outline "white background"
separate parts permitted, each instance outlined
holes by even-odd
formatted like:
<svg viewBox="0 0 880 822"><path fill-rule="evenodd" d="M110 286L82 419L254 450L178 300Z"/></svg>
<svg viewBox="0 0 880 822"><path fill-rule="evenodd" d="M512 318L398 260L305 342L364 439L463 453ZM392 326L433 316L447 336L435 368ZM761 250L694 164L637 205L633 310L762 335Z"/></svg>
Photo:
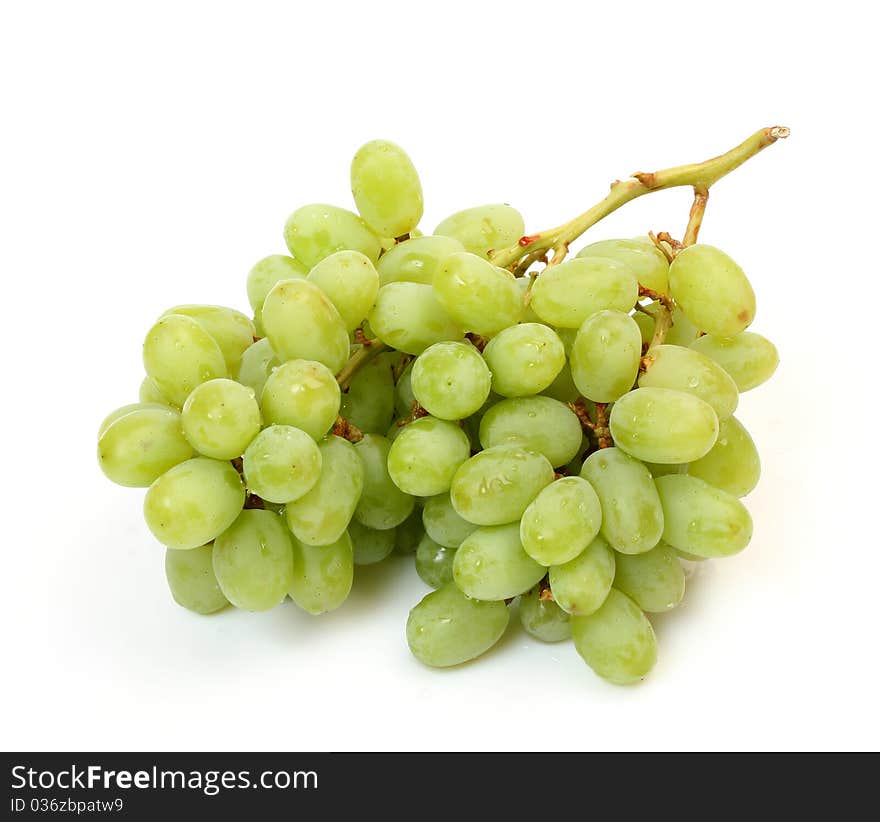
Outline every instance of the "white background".
<svg viewBox="0 0 880 822"><path fill-rule="evenodd" d="M0 228L4 301L2 619L2 745L11 749L785 749L878 747L878 583L876 358L878 271L876 33L862 2L810 3L618 3L539 2L101 3L5 3L0 18L2 97ZM360 143L381 135L403 144L421 172L426 198L425 230L456 209L493 200L514 203L534 230L556 225L604 196L610 181L627 173L704 159L777 122L792 127L792 138L769 149L713 188L701 239L727 249L747 271L759 295L756 329L776 341L783 359L774 381L744 396L739 413L761 449L765 473L748 502L757 526L748 551L712 565L693 583L680 610L656 620L660 661L645 685L622 690L598 681L569 645L543 646L516 629L477 663L444 673L426 669L409 656L404 637L405 616L426 590L404 558L360 572L349 604L327 617L309 618L290 603L268 614L227 613L202 619L175 606L165 588L162 551L141 521L141 491L112 486L95 465L95 431L105 412L137 398L142 337L156 316L173 303L204 302L247 307L243 279L257 258L284 250L281 229L290 210L316 200L351 206L347 164ZM681 190L645 196L589 232L591 239L684 228L691 195Z"/></svg>

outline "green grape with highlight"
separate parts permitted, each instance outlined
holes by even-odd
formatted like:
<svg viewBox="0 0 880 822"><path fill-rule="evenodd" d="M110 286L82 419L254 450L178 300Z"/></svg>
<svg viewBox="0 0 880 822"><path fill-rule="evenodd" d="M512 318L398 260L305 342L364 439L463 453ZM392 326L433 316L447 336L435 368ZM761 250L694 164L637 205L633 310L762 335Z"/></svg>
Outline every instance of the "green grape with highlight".
<svg viewBox="0 0 880 822"><path fill-rule="evenodd" d="M307 279L323 291L339 312L348 332L352 332L358 327L373 308L379 288L379 279L377 271L369 258L357 251L339 251L325 258L313 267Z"/></svg>
<svg viewBox="0 0 880 822"><path fill-rule="evenodd" d="M440 236L426 236L409 239L397 244L379 258L377 269L381 286L394 282L411 282L431 285L437 271L444 260L451 254L465 250L463 245L455 238Z"/></svg>
<svg viewBox="0 0 880 822"><path fill-rule="evenodd" d="M608 595L615 575L616 560L615 553L601 536L597 536L591 542L577 557L563 564L551 566L549 573L549 582L554 600L561 609L572 615L584 615L592 613L600 607Z"/></svg>
<svg viewBox="0 0 880 822"><path fill-rule="evenodd" d="M771 377L777 368L779 360L778 351L772 342L757 333L746 331L730 338L705 335L691 342L691 348L707 356L719 364L731 377L741 392L747 391L763 383Z"/></svg>
<svg viewBox="0 0 880 822"><path fill-rule="evenodd" d="M551 599L542 599L540 589L536 587L521 597L519 603L519 617L521 625L527 633L544 642L551 643L565 640L571 638L570 615L564 611Z"/></svg>
<svg viewBox="0 0 880 822"><path fill-rule="evenodd" d="M287 593L295 603L309 614L318 615L332 611L342 605L349 595L353 581L354 566L352 541L348 533L344 530L337 540L329 544L317 546L307 545L294 538L292 542L294 565L293 577Z"/></svg>
<svg viewBox="0 0 880 822"><path fill-rule="evenodd" d="M470 442L465 432L455 423L428 416L416 420L405 426L395 439L390 448L387 460L388 473L395 485L407 494L423 497L434 496L449 491L455 471L470 457Z"/></svg>
<svg viewBox="0 0 880 822"><path fill-rule="evenodd" d="M492 375L486 363L474 346L464 342L441 342L430 346L416 359L411 372L410 383L413 396L426 411L440 419L451 420L463 419L477 412L488 398L491 389Z"/></svg>
<svg viewBox="0 0 880 822"><path fill-rule="evenodd" d="M595 402L614 402L631 389L637 377L641 358L641 333L638 326L631 316L622 312L608 310L595 313L588 317L580 328L571 351L570 362L573 381L582 395Z"/></svg>
<svg viewBox="0 0 880 822"><path fill-rule="evenodd" d="M629 555L619 554L616 559L616 572L614 580L614 587L629 597L642 610L649 613L660 613L671 609L678 605L683 598L685 590L685 575L677 554L673 548L662 542L650 551L637 555Z"/></svg>
<svg viewBox="0 0 880 822"><path fill-rule="evenodd" d="M310 270L318 263L335 252L347 250L363 253L373 264L377 261L382 249L380 240L359 216L345 209L325 204L312 204L301 207L291 214L284 227L284 238L293 257L301 262Z"/></svg>
<svg viewBox="0 0 880 822"><path fill-rule="evenodd" d="M448 548L437 543L428 536L424 535L417 546L415 562L416 571L421 579L432 588L437 589L453 581L453 564L456 553L456 548Z"/></svg>
<svg viewBox="0 0 880 822"><path fill-rule="evenodd" d="M252 441L245 451L243 457L243 470L248 489L267 501L282 504L297 500L313 488L319 477L322 465L322 455L313 438L301 429L286 425L271 425L260 432Z"/></svg>
<svg viewBox="0 0 880 822"><path fill-rule="evenodd" d="M213 544L209 544L185 551L166 549L165 564L165 574L173 599L181 606L195 613L206 615L214 613L226 607L229 602L221 590L214 572L212 556Z"/></svg>
<svg viewBox="0 0 880 822"><path fill-rule="evenodd" d="M253 389L226 378L211 380L196 387L186 400L181 415L184 434L191 445L202 455L218 459L231 459L241 456L248 445L259 432L261 427L260 408Z"/></svg>
<svg viewBox="0 0 880 822"><path fill-rule="evenodd" d="M521 323L503 330L488 343L482 353L492 373L492 390L504 397L532 396L545 390L553 383L565 364L566 358L563 343L552 329L540 323Z"/></svg>
<svg viewBox="0 0 880 822"><path fill-rule="evenodd" d="M663 294L668 293L668 277L669 263L663 252L646 236L629 239L612 239L595 242L585 247L577 254L577 258L600 257L614 260L627 266L636 277L639 284Z"/></svg>
<svg viewBox="0 0 880 822"><path fill-rule="evenodd" d="M333 373L323 363L301 359L292 359L272 370L265 382L260 402L266 424L278 424L299 428L317 441L326 435L336 421L340 409L341 395L340 387Z"/></svg>
<svg viewBox="0 0 880 822"><path fill-rule="evenodd" d="M754 442L745 427L734 417L720 421L717 441L710 451L701 458L688 464L687 473L691 476L698 477L711 485L737 497L743 497L752 491L759 481L761 470L760 458Z"/></svg>
<svg viewBox="0 0 880 822"><path fill-rule="evenodd" d="M236 376L238 382L253 389L257 397L261 397L265 383L273 369L281 364L268 339L264 337L251 345L243 354Z"/></svg>
<svg viewBox="0 0 880 822"><path fill-rule="evenodd" d="M380 340L391 347L409 354L420 354L431 345L442 341L459 340L464 336L464 332L446 312L430 285L408 282L394 282L380 288L373 308L368 317L370 327Z"/></svg>
<svg viewBox="0 0 880 822"><path fill-rule="evenodd" d="M305 278L309 272L308 268L299 261L288 255L277 254L266 257L257 262L249 272L246 285L249 304L254 312L261 312L266 297L275 284L281 280L300 278Z"/></svg>
<svg viewBox="0 0 880 822"><path fill-rule="evenodd" d="M462 518L454 508L449 494L445 493L427 499L421 514L426 534L437 543L448 548L457 548L478 526Z"/></svg>
<svg viewBox="0 0 880 822"><path fill-rule="evenodd" d="M487 258L492 251L497 251L516 244L525 232L523 217L517 210L506 204L492 204L469 208L458 212L448 217L436 227L434 234L450 237L458 240L468 252Z"/></svg>

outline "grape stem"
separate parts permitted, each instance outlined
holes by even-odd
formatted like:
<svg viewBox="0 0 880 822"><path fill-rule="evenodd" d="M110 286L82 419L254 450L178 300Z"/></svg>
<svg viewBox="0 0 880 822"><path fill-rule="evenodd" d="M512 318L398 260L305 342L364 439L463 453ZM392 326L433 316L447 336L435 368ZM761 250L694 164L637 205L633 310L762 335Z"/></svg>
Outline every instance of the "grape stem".
<svg viewBox="0 0 880 822"><path fill-rule="evenodd" d="M340 437L354 443L361 441L364 437L363 432L347 419L340 415L338 415L331 432L332 435Z"/></svg>
<svg viewBox="0 0 880 822"><path fill-rule="evenodd" d="M388 347L384 343L378 340L370 340L368 345L365 344L349 358L346 364L337 375L336 379L343 391L347 389L351 380L358 370L380 353Z"/></svg>
<svg viewBox="0 0 880 822"><path fill-rule="evenodd" d="M695 202L689 227L696 239L710 187L717 181L778 140L789 136L790 130L782 125L760 129L739 145L724 154L700 163L678 166L654 172L636 172L627 180L614 182L608 195L581 215L558 227L523 237L516 244L493 255L492 263L506 269L525 256L533 256L552 249L554 257L565 254L569 245L591 227L626 203L650 192L677 187L692 187L695 192ZM697 193L706 195L697 203Z"/></svg>
<svg viewBox="0 0 880 822"><path fill-rule="evenodd" d="M682 243L682 247L687 247L696 243L699 231L701 226L707 203L709 194L708 188L694 186L694 200L689 215L689 219Z"/></svg>

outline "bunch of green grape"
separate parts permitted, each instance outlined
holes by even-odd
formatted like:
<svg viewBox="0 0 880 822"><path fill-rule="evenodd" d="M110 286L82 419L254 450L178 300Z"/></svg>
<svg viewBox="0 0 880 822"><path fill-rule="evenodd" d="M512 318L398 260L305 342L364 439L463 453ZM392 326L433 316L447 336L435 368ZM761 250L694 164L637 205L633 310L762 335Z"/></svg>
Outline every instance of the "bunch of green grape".
<svg viewBox="0 0 880 822"><path fill-rule="evenodd" d="M105 475L120 485L146 488L145 523L166 550L165 569L172 596L181 606L204 615L232 606L256 612L275 607L288 597L312 615L342 606L352 587L355 565L376 564L394 552L412 555L417 574L434 590L412 609L405 628L409 646L420 662L440 667L464 663L488 651L507 630L513 612L527 632L545 643L572 639L579 654L602 678L621 684L641 680L656 662L656 639L648 615L676 607L685 593L684 563L728 556L746 548L753 524L741 500L757 483L761 464L751 436L734 415L739 394L768 380L779 361L773 343L747 329L755 314L755 294L741 269L722 251L703 244L675 250L645 237L592 243L570 259L537 271L499 268L491 262L498 250L516 246L525 231L521 215L507 204L474 207L451 215L428 237L417 230L423 212L422 185L408 155L389 141L372 141L355 153L350 180L358 213L318 203L295 210L283 229L289 253L260 259L246 278L252 316L213 305L181 305L165 311L145 336L140 401L112 412L99 427L98 458ZM671 311L671 328L660 327L661 311Z"/></svg>

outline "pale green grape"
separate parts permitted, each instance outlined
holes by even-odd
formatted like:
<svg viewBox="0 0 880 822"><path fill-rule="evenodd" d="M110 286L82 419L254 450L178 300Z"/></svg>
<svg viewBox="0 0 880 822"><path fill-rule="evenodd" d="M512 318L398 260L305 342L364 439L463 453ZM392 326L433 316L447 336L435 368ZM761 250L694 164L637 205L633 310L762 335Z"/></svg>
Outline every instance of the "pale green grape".
<svg viewBox="0 0 880 822"><path fill-rule="evenodd" d="M424 497L437 495L449 491L455 471L470 457L470 442L464 431L455 423L428 416L416 420L406 425L393 442L388 453L387 466L388 473L395 485L407 494Z"/></svg>
<svg viewBox="0 0 880 822"><path fill-rule="evenodd" d="M213 545L209 544L185 551L166 549L165 564L166 578L173 598L179 605L198 614L207 615L225 608L229 603L220 588L213 569L212 560Z"/></svg>
<svg viewBox="0 0 880 822"><path fill-rule="evenodd" d="M448 548L437 543L425 534L420 541L416 550L415 567L420 578L430 587L437 589L453 581L453 564L456 553L456 548Z"/></svg>
<svg viewBox="0 0 880 822"><path fill-rule="evenodd" d="M577 557L563 564L551 566L549 573L549 583L555 601L561 609L572 615L584 615L592 613L600 607L608 595L615 575L615 553L601 536L597 536L590 543Z"/></svg>
<svg viewBox="0 0 880 822"><path fill-rule="evenodd" d="M637 278L638 283L648 288L664 294L668 292L668 277L669 263L664 253L660 251L648 236L628 239L613 239L596 242L585 247L576 256L577 258L594 257L609 258L625 265L631 269Z"/></svg>
<svg viewBox="0 0 880 822"><path fill-rule="evenodd" d="M257 397L261 396L266 381L273 368L280 366L280 361L272 348L268 338L263 338L252 344L243 354L236 377L237 381L253 389Z"/></svg>
<svg viewBox="0 0 880 822"><path fill-rule="evenodd" d="M402 417L406 417L410 415L415 401L415 396L412 390L411 381L411 376L415 361L413 359L405 368L398 379L395 389L395 413Z"/></svg>
<svg viewBox="0 0 880 822"><path fill-rule="evenodd" d="M531 635L544 642L556 642L571 638L570 615L564 611L552 600L541 600L540 595L540 588L536 588L521 597L519 603L519 616L522 627Z"/></svg>
<svg viewBox="0 0 880 822"><path fill-rule="evenodd" d="M273 349L284 360L295 359L312 360L322 363L336 375L349 359L349 338L344 322L328 297L313 283L300 279L280 280L267 295L262 312L262 323Z"/></svg>
<svg viewBox="0 0 880 822"><path fill-rule="evenodd" d="M253 389L226 378L211 380L196 387L186 400L181 413L184 434L191 445L203 455L217 459L231 459L241 456L248 445L259 432L261 427L260 409Z"/></svg>
<svg viewBox="0 0 880 822"><path fill-rule="evenodd" d="M506 630L509 620L509 610L503 602L483 602L466 597L452 582L426 595L410 612L406 627L407 642L413 655L424 664L434 667L448 667L469 661L484 653L498 641Z"/></svg>
<svg viewBox="0 0 880 822"><path fill-rule="evenodd" d="M520 535L524 549L535 561L544 566L559 565L577 557L598 534L601 523L601 507L598 497L589 482L580 477L562 477L544 488L530 504L522 516L520 527Z"/></svg>
<svg viewBox="0 0 880 822"><path fill-rule="evenodd" d="M320 475L322 464L322 455L313 438L301 429L286 425L271 425L260 432L245 450L243 457L243 472L248 489L262 498L275 503L288 503L301 497L314 487Z"/></svg>
<svg viewBox="0 0 880 822"><path fill-rule="evenodd" d="M223 354L217 343L201 324L190 317L181 315L165 315L148 331L143 348L143 361L148 376L155 382L162 394L175 405L182 406L190 392L198 385L211 379L227 376L227 369Z"/></svg>
<svg viewBox="0 0 880 822"><path fill-rule="evenodd" d="M172 408L166 403L147 402L143 401L125 405L114 410L103 419L99 427L98 434L99 439L110 426L119 419L133 411L146 409L165 410L177 410Z"/></svg>
<svg viewBox="0 0 880 822"><path fill-rule="evenodd" d="M660 345L649 349L643 360L645 370L639 377L638 384L642 387L666 388L693 394L712 406L720 420L733 415L738 403L738 392L736 384L724 369L707 356L688 348L672 345Z"/></svg>
<svg viewBox="0 0 880 822"><path fill-rule="evenodd" d="M180 414L175 410L166 406L137 404L120 409L104 421L98 441L97 455L101 469L112 482L129 487L147 487L168 470L193 456L195 452L184 436Z"/></svg>
<svg viewBox="0 0 880 822"><path fill-rule="evenodd" d="M682 312L700 329L709 334L730 337L742 332L754 319L756 307L755 294L744 272L727 254L711 246L698 244L680 250L670 266L669 277L671 293Z"/></svg>
<svg viewBox="0 0 880 822"><path fill-rule="evenodd" d="M420 354L428 347L438 342L461 339L465 333L450 317L440 303L430 285L407 282L394 282L380 288L375 305L368 318L371 328L378 338L391 347L410 354Z"/></svg>
<svg viewBox="0 0 880 822"><path fill-rule="evenodd" d="M177 549L193 549L211 542L228 528L241 512L245 499L245 491L238 473L230 463L203 457L197 457L178 464L159 477L148 489L144 502L144 514L148 527L157 539L167 547Z"/></svg>
<svg viewBox="0 0 880 822"><path fill-rule="evenodd" d="M720 365L732 378L741 392L749 390L761 384L770 378L778 366L779 358L777 350L773 343L759 334L747 331L730 338L707 335L700 337L691 343L691 348L709 357Z"/></svg>
<svg viewBox="0 0 880 822"><path fill-rule="evenodd" d="M284 238L292 255L310 269L323 259L335 252L345 250L360 251L375 264L381 252L380 240L359 216L345 209L325 204L312 204L301 207L291 214L284 227Z"/></svg>
<svg viewBox="0 0 880 822"><path fill-rule="evenodd" d="M388 352L378 356L357 371L349 383L348 390L342 396L341 414L360 430L366 433L385 433L394 412L395 398L395 389L392 372L392 366L399 355L395 352Z"/></svg>
<svg viewBox="0 0 880 822"><path fill-rule="evenodd" d="M651 343L655 327L655 320L652 316L642 311L636 311L631 315L638 326L640 331L643 345L647 345Z"/></svg>
<svg viewBox="0 0 880 822"><path fill-rule="evenodd" d="M600 531L612 548L626 554L644 553L656 545L663 534L664 518L659 496L650 472L643 464L618 448L604 448L593 453L584 462L580 475L589 481L598 495L602 509L602 523Z"/></svg>
<svg viewBox="0 0 880 822"><path fill-rule="evenodd" d="M447 256L435 274L433 281L433 289L439 301L451 318L466 331L473 332L485 336L492 336L507 327L516 324L522 317L524 306L521 293L512 274L469 252L460 252Z"/></svg>
<svg viewBox="0 0 880 822"><path fill-rule="evenodd" d="M359 326L373 307L379 287L378 273L369 258L357 251L339 251L325 258L314 266L308 276L308 280L320 288L329 298L341 316L349 333Z"/></svg>
<svg viewBox="0 0 880 822"><path fill-rule="evenodd" d="M641 333L638 326L631 316L620 311L598 311L588 317L579 330L570 357L572 379L582 395L595 402L614 402L631 389L637 377L641 356Z"/></svg>
<svg viewBox="0 0 880 822"><path fill-rule="evenodd" d="M534 396L549 387L562 369L566 360L564 346L558 336L551 328L539 323L522 323L503 330L487 344L483 354L492 376L492 390L505 397Z"/></svg>
<svg viewBox="0 0 880 822"><path fill-rule="evenodd" d="M750 541L753 527L751 518L747 510L737 498L723 490L713 487L700 478L686 475L671 475L657 478L655 482L663 508L664 520L663 540L677 550L708 558L728 556L743 550Z"/></svg>
<svg viewBox="0 0 880 822"><path fill-rule="evenodd" d="M643 554L631 556L621 554L617 556L614 587L631 598L638 607L649 613L663 612L673 608L681 602L685 591L685 575L675 550L661 541L655 548Z"/></svg>
<svg viewBox="0 0 880 822"><path fill-rule="evenodd" d="M683 313L680 308L676 307L672 313L672 326L667 332L665 338L666 344L685 346L689 346L699 337L700 331Z"/></svg>
<svg viewBox="0 0 880 822"><path fill-rule="evenodd" d="M547 458L535 451L514 444L491 447L473 456L459 467L453 479L450 494L453 506L460 516L476 525L498 525L517 522L529 504L544 486L553 481L554 475L553 468Z"/></svg>
<svg viewBox="0 0 880 822"><path fill-rule="evenodd" d="M519 522L479 528L467 537L456 551L453 563L453 574L456 586L467 595L480 600L504 600L518 595L530 589L544 576L547 570L525 553L519 535Z"/></svg>
<svg viewBox="0 0 880 822"><path fill-rule="evenodd" d="M388 472L388 456L392 445L386 438L376 434L368 434L354 446L364 466L364 482L362 494L353 517L364 526L378 530L390 529L403 522L412 512L415 502L412 496L401 491L392 480Z"/></svg>
<svg viewBox="0 0 880 822"><path fill-rule="evenodd" d="M446 493L429 498L425 503L422 513L422 521L427 535L438 544L448 548L456 548L478 527L464 519L457 513L453 505L449 494Z"/></svg>
<svg viewBox="0 0 880 822"><path fill-rule="evenodd" d="M530 303L531 299L530 294L527 302L527 294L531 280L531 276L527 275L516 278L515 282L520 292L520 295L524 306L520 321L526 323L540 323L541 320L531 307Z"/></svg>
<svg viewBox="0 0 880 822"><path fill-rule="evenodd" d="M292 359L274 369L267 378L261 396L261 406L266 424L278 424L296 427L304 431L316 440L320 440L331 428L336 420L340 410L341 390L333 374L323 363L301 359Z"/></svg>
<svg viewBox="0 0 880 822"><path fill-rule="evenodd" d="M364 467L353 445L340 437L330 436L317 445L321 455L321 469L316 483L307 493L285 506L285 517L288 526L299 541L309 545L330 545L340 540L350 522L363 490L364 478Z"/></svg>
<svg viewBox="0 0 880 822"><path fill-rule="evenodd" d="M452 253L464 251L464 246L455 238L439 236L427 236L409 239L396 245L379 259L377 268L381 286L394 282L404 281L431 285L435 274L443 260Z"/></svg>
<svg viewBox="0 0 880 822"><path fill-rule="evenodd" d="M743 497L752 491L758 483L761 470L760 458L752 438L742 424L734 416L720 422L717 441L710 451L700 459L690 463L687 472L690 476L698 477L711 485L737 497Z"/></svg>
<svg viewBox="0 0 880 822"><path fill-rule="evenodd" d="M574 258L546 270L538 276L532 289L531 308L545 322L555 326L579 328L587 318L599 311L610 310L625 313L631 311L638 298L638 282L632 269L620 262L602 257Z"/></svg>
<svg viewBox="0 0 880 822"><path fill-rule="evenodd" d="M393 551L396 538L396 531L395 527L379 530L368 527L353 519L348 530L353 546L353 560L355 565L368 565L377 563L383 560Z"/></svg>
<svg viewBox="0 0 880 822"><path fill-rule="evenodd" d="M382 237L399 237L408 233L416 227L423 214L423 200L421 184L416 170L407 154L398 145L386 140L374 140L362 146L353 157L350 175L352 193L359 212L370 227Z"/></svg>
<svg viewBox="0 0 880 822"><path fill-rule="evenodd" d="M236 607L251 611L264 611L274 607L283 601L294 579L294 560L292 540L280 517L274 512L254 509L242 511L234 523L215 540L213 551L213 568L220 587L227 599Z"/></svg>
<svg viewBox="0 0 880 822"><path fill-rule="evenodd" d="M541 394L564 403L575 402L579 396L579 392L573 381L570 365L567 360L554 380Z"/></svg>
<svg viewBox="0 0 880 822"><path fill-rule="evenodd" d="M654 478L661 476L683 473L688 473L688 464L667 464L646 462L644 463Z"/></svg>
<svg viewBox="0 0 880 822"><path fill-rule="evenodd" d="M153 379L149 377L145 377L142 382L139 389L139 403L159 404L168 406L172 405L161 391Z"/></svg>
<svg viewBox="0 0 880 822"><path fill-rule="evenodd" d="M517 210L506 204L493 204L469 208L455 213L444 220L436 228L433 234L452 237L460 241L467 251L485 258L493 251L499 251L517 243L525 231L523 218Z"/></svg>
<svg viewBox="0 0 880 822"><path fill-rule="evenodd" d="M483 416L479 429L480 442L485 449L500 445L518 443L544 455L554 467L564 465L574 457L582 443L582 428L576 415L563 403L546 396L535 396L502 400L489 408Z"/></svg>
<svg viewBox="0 0 880 822"><path fill-rule="evenodd" d="M619 448L640 460L655 463L679 464L698 459L706 454L716 442L719 423L716 413L710 405L693 394L666 388L645 387L637 389L626 394L613 405L610 417L610 430L615 443Z"/></svg>
<svg viewBox="0 0 880 822"><path fill-rule="evenodd" d="M237 310L221 306L203 305L180 305L169 310L162 316L187 316L199 323L215 341L221 350L228 373L237 371L243 352L254 343L255 329L253 322L246 316Z"/></svg>
<svg viewBox="0 0 880 822"><path fill-rule="evenodd" d="M488 397L491 389L492 375L486 363L476 348L468 343L458 342L441 342L430 346L416 360L411 373L411 388L414 398L431 414L441 419L456 420L470 416L479 410Z"/></svg>
<svg viewBox="0 0 880 822"><path fill-rule="evenodd" d="M405 521L395 528L395 551L400 554L412 554L416 553L419 543L425 536L425 531L422 519L423 509L417 505Z"/></svg>
<svg viewBox="0 0 880 822"><path fill-rule="evenodd" d="M354 567L352 542L348 533L344 531L337 540L327 545L315 546L306 545L296 539L292 540L293 545L294 571L288 594L299 607L314 616L337 609L346 599L352 587Z"/></svg>
<svg viewBox="0 0 880 822"><path fill-rule="evenodd" d="M656 639L650 622L641 610L623 593L612 589L604 603L597 611L590 615L573 617L571 621L571 631L576 649L587 664L601 677L615 684L633 684L643 679L653 667L656 661Z"/></svg>
<svg viewBox="0 0 880 822"><path fill-rule="evenodd" d="M266 257L257 262L250 271L247 278L247 294L250 306L254 312L260 312L264 301L269 292L278 281L287 279L304 278L309 274L308 268L299 261L287 255L275 254Z"/></svg>

